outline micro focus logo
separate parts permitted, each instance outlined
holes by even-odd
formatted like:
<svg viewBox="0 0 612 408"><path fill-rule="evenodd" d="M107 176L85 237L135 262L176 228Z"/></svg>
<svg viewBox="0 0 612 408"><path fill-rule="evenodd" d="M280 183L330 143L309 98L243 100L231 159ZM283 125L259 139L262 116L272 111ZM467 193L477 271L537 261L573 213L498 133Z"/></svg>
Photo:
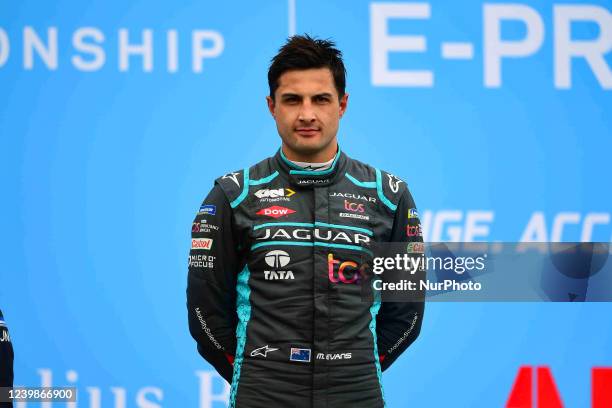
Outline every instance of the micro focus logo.
<svg viewBox="0 0 612 408"><path fill-rule="evenodd" d="M192 239L192 242L191 249L196 250L210 250L212 246L213 242L213 240L208 238L195 238L197 239Z"/></svg>
<svg viewBox="0 0 612 408"><path fill-rule="evenodd" d="M274 270L264 270L264 280L293 280L294 278L293 272L290 270L284 270L282 269L290 263L290 257L288 253L284 251L280 250L275 250L267 252L264 258L266 264Z"/></svg>
<svg viewBox="0 0 612 408"><path fill-rule="evenodd" d="M296 211L289 208L284 207L280 206L271 206L273 207L263 208L255 214L259 215L270 216L268 217L277 218L287 216L296 212Z"/></svg>

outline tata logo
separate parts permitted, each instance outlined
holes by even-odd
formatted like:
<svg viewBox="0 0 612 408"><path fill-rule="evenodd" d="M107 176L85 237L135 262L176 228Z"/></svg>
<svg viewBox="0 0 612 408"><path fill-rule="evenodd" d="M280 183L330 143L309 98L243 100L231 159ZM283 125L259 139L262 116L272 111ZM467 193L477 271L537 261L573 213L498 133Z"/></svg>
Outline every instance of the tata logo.
<svg viewBox="0 0 612 408"><path fill-rule="evenodd" d="M293 280L294 278L293 272L289 270L279 270L289 264L291 259L289 254L287 252L280 250L275 250L267 252L264 258L266 264L270 267L275 269L273 270L264 270L264 280Z"/></svg>
<svg viewBox="0 0 612 408"><path fill-rule="evenodd" d="M262 189L255 192L255 196L261 199L266 198L277 198L284 197L288 198L295 194L295 191L288 188L281 188L277 189Z"/></svg>
<svg viewBox="0 0 612 408"><path fill-rule="evenodd" d="M271 206L273 207L263 208L255 214L259 215L270 216L268 217L277 218L282 217L297 212L293 210L285 207L277 206Z"/></svg>
<svg viewBox="0 0 612 408"><path fill-rule="evenodd" d="M335 259L331 253L328 256L328 277L330 282L335 283L356 284L360 282L363 271L355 261L342 261ZM338 267L336 270L336 264Z"/></svg>
<svg viewBox="0 0 612 408"><path fill-rule="evenodd" d="M344 208L349 211L363 213L365 212L365 204L361 203L354 203L347 200L344 200Z"/></svg>
<svg viewBox="0 0 612 408"><path fill-rule="evenodd" d="M213 239L207 238L194 238L196 239L192 239L191 249L196 250L210 250L212 246L213 242Z"/></svg>

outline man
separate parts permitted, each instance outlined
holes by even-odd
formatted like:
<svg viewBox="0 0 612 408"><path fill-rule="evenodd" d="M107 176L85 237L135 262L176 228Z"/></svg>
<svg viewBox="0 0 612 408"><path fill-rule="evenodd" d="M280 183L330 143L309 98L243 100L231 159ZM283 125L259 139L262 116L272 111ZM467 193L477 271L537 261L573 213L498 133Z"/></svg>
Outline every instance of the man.
<svg viewBox="0 0 612 408"><path fill-rule="evenodd" d="M198 352L231 384L230 406L242 408L259 407L380 407L384 405L381 375L418 336L423 314L423 303L386 303L362 301L358 265L370 242L421 242L419 219L407 216L415 213L413 200L404 182L395 176L350 158L338 148L337 133L340 119L346 111L349 96L345 91L345 70L340 53L330 41L316 40L308 36L293 36L273 59L268 74L270 90L267 102L283 144L275 155L253 166L219 177L193 222L187 293L189 328L198 345Z"/></svg>
<svg viewBox="0 0 612 408"><path fill-rule="evenodd" d="M1 309L0 311L0 387L13 387L13 358L14 358L12 345L9 334L7 325L6 325ZM0 407L5 408L12 408L12 403L6 401L4 402L0 402ZM9 394L6 392L5 396Z"/></svg>

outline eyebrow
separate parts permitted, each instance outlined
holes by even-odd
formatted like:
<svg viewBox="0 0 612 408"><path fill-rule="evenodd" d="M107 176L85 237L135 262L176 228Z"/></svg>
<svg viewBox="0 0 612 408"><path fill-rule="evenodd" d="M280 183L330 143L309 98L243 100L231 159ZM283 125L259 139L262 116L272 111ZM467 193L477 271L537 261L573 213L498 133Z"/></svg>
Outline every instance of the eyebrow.
<svg viewBox="0 0 612 408"><path fill-rule="evenodd" d="M283 93L281 96L282 99L291 98L291 97L302 98L302 96L294 93ZM325 92L323 93L321 93L313 95L313 97L327 97L331 98L333 96L331 93Z"/></svg>

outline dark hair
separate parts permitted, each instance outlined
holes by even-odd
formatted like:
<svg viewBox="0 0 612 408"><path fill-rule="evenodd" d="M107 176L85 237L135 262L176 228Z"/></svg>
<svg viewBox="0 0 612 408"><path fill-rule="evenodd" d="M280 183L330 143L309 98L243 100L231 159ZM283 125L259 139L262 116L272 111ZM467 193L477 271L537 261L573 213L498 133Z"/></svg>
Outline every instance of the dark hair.
<svg viewBox="0 0 612 408"><path fill-rule="evenodd" d="M335 48L335 43L330 40L315 39L306 34L304 35L296 35L289 37L287 41L279 50L278 54L272 58L268 73L268 80L270 92L270 96L274 101L274 95L279 85L279 78L285 72L291 70L299 70L317 68L329 68L332 74L337 92L340 98L344 97L346 82L346 72L342 58L342 52Z"/></svg>

